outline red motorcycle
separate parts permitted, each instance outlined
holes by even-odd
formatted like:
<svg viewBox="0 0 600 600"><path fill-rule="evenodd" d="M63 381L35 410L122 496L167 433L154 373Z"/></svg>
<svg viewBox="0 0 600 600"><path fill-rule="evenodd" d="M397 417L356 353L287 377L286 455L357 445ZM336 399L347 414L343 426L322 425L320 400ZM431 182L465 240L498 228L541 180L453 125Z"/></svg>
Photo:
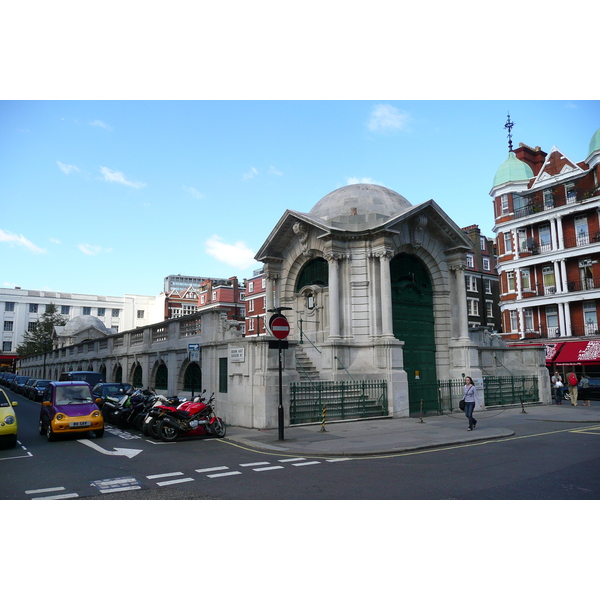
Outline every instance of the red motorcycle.
<svg viewBox="0 0 600 600"><path fill-rule="evenodd" d="M177 407L169 407L161 406L163 413L157 428L159 438L166 442L172 442L180 437L189 436L207 435L222 438L226 435L226 426L223 420L214 414L214 392L209 399L198 398L193 401L185 402Z"/></svg>

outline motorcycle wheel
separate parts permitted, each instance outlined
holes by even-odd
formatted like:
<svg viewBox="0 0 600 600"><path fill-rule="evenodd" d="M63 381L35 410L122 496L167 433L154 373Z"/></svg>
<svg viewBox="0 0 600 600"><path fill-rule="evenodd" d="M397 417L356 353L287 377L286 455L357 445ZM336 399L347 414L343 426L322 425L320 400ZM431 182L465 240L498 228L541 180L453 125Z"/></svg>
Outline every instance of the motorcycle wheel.
<svg viewBox="0 0 600 600"><path fill-rule="evenodd" d="M141 430L144 436L151 437L151 426L154 420L154 419L148 422L145 421L145 418L143 424L142 422Z"/></svg>
<svg viewBox="0 0 600 600"><path fill-rule="evenodd" d="M143 424L146 417L146 415L144 414L140 414L135 417L135 418L133 422L133 428L138 431L142 431Z"/></svg>
<svg viewBox="0 0 600 600"><path fill-rule="evenodd" d="M160 439L159 434L159 430L160 426L162 423L162 419L157 419L155 418L150 424L149 428L150 432L150 436L156 439Z"/></svg>
<svg viewBox="0 0 600 600"><path fill-rule="evenodd" d="M218 416L212 426L213 428L214 435L219 438L221 438L225 437L226 431L226 425L224 421L220 418Z"/></svg>
<svg viewBox="0 0 600 600"><path fill-rule="evenodd" d="M172 442L176 440L178 436L178 430L166 422L161 420L158 430L158 435L161 440L167 442Z"/></svg>

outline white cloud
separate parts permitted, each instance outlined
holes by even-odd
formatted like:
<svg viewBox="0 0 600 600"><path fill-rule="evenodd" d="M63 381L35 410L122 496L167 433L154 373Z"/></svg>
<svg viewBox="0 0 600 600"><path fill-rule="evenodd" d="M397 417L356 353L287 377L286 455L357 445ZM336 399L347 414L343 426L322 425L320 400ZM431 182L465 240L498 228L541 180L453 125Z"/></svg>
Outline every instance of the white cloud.
<svg viewBox="0 0 600 600"><path fill-rule="evenodd" d="M258 173L257 169L253 167L251 167L251 170L243 175L242 179L245 180L254 178Z"/></svg>
<svg viewBox="0 0 600 600"><path fill-rule="evenodd" d="M283 176L283 173L277 169L273 166L270 166L270 170L269 173L273 175Z"/></svg>
<svg viewBox="0 0 600 600"><path fill-rule="evenodd" d="M382 183L376 181L371 178L367 177L360 178L352 177L348 177L347 180L347 185L350 185L360 183L365 183L369 184L382 185Z"/></svg>
<svg viewBox="0 0 600 600"><path fill-rule="evenodd" d="M205 196L200 192L194 188L183 185L183 189L188 193L197 199L201 199Z"/></svg>
<svg viewBox="0 0 600 600"><path fill-rule="evenodd" d="M77 167L78 166L65 164L59 161L57 161L57 163L60 169L67 175L74 171L74 172L78 172L81 170Z"/></svg>
<svg viewBox="0 0 600 600"><path fill-rule="evenodd" d="M95 120L91 122L90 123L91 126L100 127L108 130L112 130L113 128L102 121L100 120Z"/></svg>
<svg viewBox="0 0 600 600"><path fill-rule="evenodd" d="M112 252L112 249L110 248L105 249L99 246L95 246L85 243L87 244L79 244L78 247L80 251L87 255L94 256L101 253L107 253Z"/></svg>
<svg viewBox="0 0 600 600"><path fill-rule="evenodd" d="M50 238L50 241L53 243L57 244L61 244L61 241L55 238Z"/></svg>
<svg viewBox="0 0 600 600"><path fill-rule="evenodd" d="M214 235L206 241L206 252L211 256L219 261L238 269L247 269L256 263L254 258L255 252L248 248L244 241L239 241L234 244L225 243L219 236Z"/></svg>
<svg viewBox="0 0 600 600"><path fill-rule="evenodd" d="M410 120L410 116L406 113L388 104L379 104L374 106L369 118L368 125L369 130L376 132L387 132L397 130L404 130Z"/></svg>
<svg viewBox="0 0 600 600"><path fill-rule="evenodd" d="M4 242L13 245L22 246L35 253L42 254L48 253L46 249L40 248L34 244L26 238L21 234L14 234L10 232L0 229L0 242Z"/></svg>
<svg viewBox="0 0 600 600"><path fill-rule="evenodd" d="M105 181L118 183L137 189L146 186L146 183L138 182L132 182L127 180L122 172L110 169L106 167L100 167L100 171L104 177Z"/></svg>

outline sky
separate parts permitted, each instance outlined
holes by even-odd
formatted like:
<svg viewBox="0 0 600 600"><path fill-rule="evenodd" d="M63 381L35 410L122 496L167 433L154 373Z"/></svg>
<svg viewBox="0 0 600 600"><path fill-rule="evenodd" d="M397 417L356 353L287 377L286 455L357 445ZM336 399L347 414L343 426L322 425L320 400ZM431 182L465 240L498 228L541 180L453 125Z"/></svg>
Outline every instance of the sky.
<svg viewBox="0 0 600 600"><path fill-rule="evenodd" d="M261 266L253 258L286 209L307 212L326 194L350 183L369 182L391 188L415 205L433 198L460 227L478 224L483 234L492 237L493 215L489 193L496 170L508 155L507 113L514 124L512 141L549 150L555 145L575 161L585 160L590 138L600 125L600 96L583 57L594 55L595 25L570 13L557 20L523 4L509 26L476 3L460 0L450 10L446 4L406 7L391 14L388 3L372 0L367 11L363 5L307 1L297 6L268 1L236 2L215 6L173 0L169 10L138 10L136 2L108 0L73 10L73 2L61 1L37 4L33 17L29 5L9 4L0 26L0 76L0 287L119 296L126 294L158 295L168 274L243 279ZM552 36L573 25L578 27L577 41L565 52L552 51ZM536 54L528 53L529 25L533 18L546 35L536 41ZM564 72L569 80L588 85L563 85ZM548 86L550 73L559 83ZM470 10L468 24L460 15Z"/></svg>
<svg viewBox="0 0 600 600"><path fill-rule="evenodd" d="M0 196L3 205L0 215L1 287L121 296L127 294L156 295L162 291L164 277L171 274L244 279L260 266L253 257L287 208L306 213L327 193L351 183L367 182L385 186L403 195L413 206L433 198L460 227L478 224L483 234L492 237L493 213L489 194L495 172L509 152L505 123L510 110L514 147L521 142L549 151L555 145L576 162L586 159L590 139L600 124L600 101L397 101L383 100L355 101L237 101L85 101L9 100L0 102Z"/></svg>

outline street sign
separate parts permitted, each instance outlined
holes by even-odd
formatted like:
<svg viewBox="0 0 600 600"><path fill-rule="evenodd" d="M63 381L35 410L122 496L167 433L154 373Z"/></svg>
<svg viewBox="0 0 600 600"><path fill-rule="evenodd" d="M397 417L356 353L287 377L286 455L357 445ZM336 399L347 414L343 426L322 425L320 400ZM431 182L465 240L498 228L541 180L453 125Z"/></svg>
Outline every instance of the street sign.
<svg viewBox="0 0 600 600"><path fill-rule="evenodd" d="M277 339L282 340L288 337L290 330L289 323L285 317L280 315L274 317L270 324L270 328L273 334Z"/></svg>

